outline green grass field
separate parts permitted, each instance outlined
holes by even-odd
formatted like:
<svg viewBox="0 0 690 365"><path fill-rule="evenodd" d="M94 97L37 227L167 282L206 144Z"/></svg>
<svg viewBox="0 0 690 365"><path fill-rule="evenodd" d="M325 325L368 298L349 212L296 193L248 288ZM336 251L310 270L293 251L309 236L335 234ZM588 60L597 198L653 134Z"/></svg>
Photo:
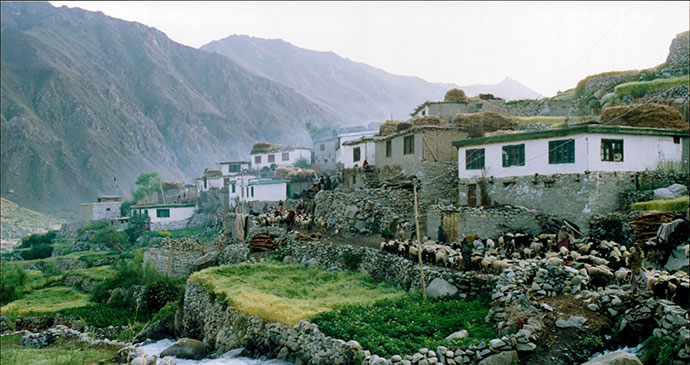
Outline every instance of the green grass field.
<svg viewBox="0 0 690 365"><path fill-rule="evenodd" d="M689 196L684 196L675 199L653 200L651 201L634 203L632 209L636 211L652 210L669 211L676 211L687 210L689 206Z"/></svg>
<svg viewBox="0 0 690 365"><path fill-rule="evenodd" d="M638 81L621 84L615 87L614 91L617 96L624 95L631 95L634 97L641 97L650 92L671 88L684 85L686 86L690 86L690 76L685 76L661 79L657 79L649 81Z"/></svg>
<svg viewBox="0 0 690 365"><path fill-rule="evenodd" d="M351 272L331 272L316 268L276 263L269 264L244 264L211 268L192 274L190 280L201 284L239 310L250 315L255 315L270 321L276 321L291 325L320 313L347 305L362 305L371 304L379 300L399 298L405 293L389 285L374 283L368 275Z"/></svg>
<svg viewBox="0 0 690 365"><path fill-rule="evenodd" d="M111 363L116 354L118 349L116 346L101 345L89 345L85 343L65 342L59 342L46 348L38 349L33 348L22 345L20 336L5 336L0 338L0 347L3 349L0 352L0 363L4 365L26 364L47 365L82 365L98 363L102 361L105 363Z"/></svg>
<svg viewBox="0 0 690 365"><path fill-rule="evenodd" d="M67 308L81 307L89 304L89 296L71 287L59 286L55 286L30 292L20 299L9 303L0 308L0 312L4 315L15 315L19 316L51 314Z"/></svg>

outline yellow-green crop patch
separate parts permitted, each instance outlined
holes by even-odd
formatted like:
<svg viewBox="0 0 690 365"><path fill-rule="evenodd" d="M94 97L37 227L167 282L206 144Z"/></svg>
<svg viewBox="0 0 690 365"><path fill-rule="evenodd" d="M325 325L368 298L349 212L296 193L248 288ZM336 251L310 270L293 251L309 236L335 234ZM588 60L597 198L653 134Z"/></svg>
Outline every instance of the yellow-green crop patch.
<svg viewBox="0 0 690 365"><path fill-rule="evenodd" d="M521 125L525 125L537 123L548 124L552 124L563 123L567 117L559 116L532 116L530 117L516 117L515 119L517 123Z"/></svg>
<svg viewBox="0 0 690 365"><path fill-rule="evenodd" d="M190 277L190 281L199 283L237 309L245 313L258 316L269 321L276 321L291 325L320 313L332 310L347 305L362 305L371 304L379 300L398 298L405 293L385 283L374 283L369 275L352 272L333 272L311 267L273 263L263 263L261 264L243 264L211 268L195 273Z"/></svg>
<svg viewBox="0 0 690 365"><path fill-rule="evenodd" d="M54 313L63 309L85 306L89 304L89 296L70 287L58 286L34 291L26 295L21 299L11 302L0 308L0 312L4 315L16 315L20 316L49 314Z"/></svg>
<svg viewBox="0 0 690 365"><path fill-rule="evenodd" d="M103 281L114 276L115 272L111 265L103 265L105 266L100 266L82 269L76 269L70 270L64 273L63 277L74 275L76 275L93 280L99 281Z"/></svg>
<svg viewBox="0 0 690 365"><path fill-rule="evenodd" d="M672 211L676 211L687 210L689 206L689 196L684 196L678 198L672 199L652 200L652 201L633 203L633 210L639 211L642 210L649 210Z"/></svg>
<svg viewBox="0 0 690 365"><path fill-rule="evenodd" d="M20 336L5 336L0 339L1 343L2 351L0 351L0 363L9 365L20 364L53 365L90 364L103 362L110 363L117 353L118 347L109 345L90 345L86 343L68 342L60 342L52 345L46 348L38 349L25 346L22 345Z"/></svg>

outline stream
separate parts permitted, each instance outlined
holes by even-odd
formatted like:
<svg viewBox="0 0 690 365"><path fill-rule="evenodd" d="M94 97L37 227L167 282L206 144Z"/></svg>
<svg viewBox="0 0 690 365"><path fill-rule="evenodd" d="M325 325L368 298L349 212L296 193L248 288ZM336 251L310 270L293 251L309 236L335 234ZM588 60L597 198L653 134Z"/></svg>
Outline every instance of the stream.
<svg viewBox="0 0 690 365"><path fill-rule="evenodd" d="M291 363L286 361L274 359L255 359L244 357L224 357L213 359L207 358L200 360L190 360L174 358L176 364L181 365L194 365L198 364L213 365L290 365ZM174 344L177 340L168 339L165 339L139 346L136 346L143 350L148 355L155 355L159 357L160 353L170 346Z"/></svg>
<svg viewBox="0 0 690 365"><path fill-rule="evenodd" d="M638 356L643 346L643 343L641 343L635 347L622 347L617 349L611 350L605 350L602 352L596 353L591 356L588 360L591 360L599 356L618 351L624 351L633 355Z"/></svg>

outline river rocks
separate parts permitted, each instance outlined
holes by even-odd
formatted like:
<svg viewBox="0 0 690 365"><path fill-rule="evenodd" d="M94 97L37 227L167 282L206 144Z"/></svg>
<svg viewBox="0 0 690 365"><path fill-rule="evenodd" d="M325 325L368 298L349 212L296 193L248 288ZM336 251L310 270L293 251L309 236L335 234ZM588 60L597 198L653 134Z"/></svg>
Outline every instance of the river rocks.
<svg viewBox="0 0 690 365"><path fill-rule="evenodd" d="M602 355L584 363L581 365L641 365L642 363L637 357L624 351L618 351L603 355Z"/></svg>
<svg viewBox="0 0 690 365"><path fill-rule="evenodd" d="M429 297L436 298L456 294L458 290L457 288L449 283L445 280L440 278L435 278L429 285L426 290Z"/></svg>
<svg viewBox="0 0 690 365"><path fill-rule="evenodd" d="M211 251L200 257L193 262L193 267L195 271L197 271L216 265L219 252L215 251Z"/></svg>
<svg viewBox="0 0 690 365"><path fill-rule="evenodd" d="M518 356L517 351L511 350L513 351L509 351L503 352L489 356L479 362L479 365L511 365L519 359Z"/></svg>
<svg viewBox="0 0 690 365"><path fill-rule="evenodd" d="M587 320L586 318L578 316L571 316L566 320L560 319L560 318L556 320L556 326L560 328L571 328L573 327L578 328L582 326Z"/></svg>
<svg viewBox="0 0 690 365"><path fill-rule="evenodd" d="M237 243L235 244L230 244L222 250L218 257L218 263L224 265L228 265L246 262L248 258L249 252L249 248L247 244L243 243Z"/></svg>
<svg viewBox="0 0 690 365"><path fill-rule="evenodd" d="M179 340L174 344L166 349L160 354L162 357L171 356L186 359L190 359L199 360L205 357L207 353L206 347L201 341L187 338L184 338Z"/></svg>

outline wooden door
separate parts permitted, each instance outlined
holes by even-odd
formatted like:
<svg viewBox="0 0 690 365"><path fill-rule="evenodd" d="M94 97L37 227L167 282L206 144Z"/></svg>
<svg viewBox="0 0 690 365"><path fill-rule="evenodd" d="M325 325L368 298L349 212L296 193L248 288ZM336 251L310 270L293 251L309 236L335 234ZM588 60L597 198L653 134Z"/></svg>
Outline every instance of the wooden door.
<svg viewBox="0 0 690 365"><path fill-rule="evenodd" d="M466 187L468 187L467 194L467 204L472 207L477 206L477 188L476 184L470 184Z"/></svg>
<svg viewBox="0 0 690 365"><path fill-rule="evenodd" d="M442 226L446 236L446 243L456 242L458 237L458 212L444 212L442 219Z"/></svg>

